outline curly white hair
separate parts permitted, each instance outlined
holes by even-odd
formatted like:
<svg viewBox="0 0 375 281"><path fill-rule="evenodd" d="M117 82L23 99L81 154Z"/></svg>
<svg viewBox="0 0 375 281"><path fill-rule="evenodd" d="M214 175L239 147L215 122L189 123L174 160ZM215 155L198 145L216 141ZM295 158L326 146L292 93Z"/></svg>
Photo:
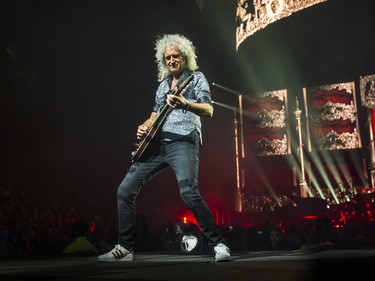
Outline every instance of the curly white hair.
<svg viewBox="0 0 375 281"><path fill-rule="evenodd" d="M165 35L157 37L154 50L157 51L155 55L156 59L158 75L158 81L160 82L171 74L167 65L165 61L164 54L166 49L171 48L177 49L185 60L187 69L193 71L198 69L197 60L196 49L193 43L187 38L183 35L179 34L165 34Z"/></svg>

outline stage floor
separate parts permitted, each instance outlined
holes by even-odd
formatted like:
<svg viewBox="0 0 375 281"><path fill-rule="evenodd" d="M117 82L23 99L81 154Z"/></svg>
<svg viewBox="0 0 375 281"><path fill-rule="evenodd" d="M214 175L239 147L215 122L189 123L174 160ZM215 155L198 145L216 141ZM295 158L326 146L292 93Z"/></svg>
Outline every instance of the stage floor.
<svg viewBox="0 0 375 281"><path fill-rule="evenodd" d="M283 251L234 252L232 261L218 263L213 261L213 256L208 253L176 253L162 252L136 253L134 261L130 262L102 263L97 262L97 256L62 256L49 258L41 257L35 257L27 259L0 260L0 279L5 281L24 280L52 280L56 281L83 280L109 281L113 280L138 281L152 280L157 281L205 281L215 280L238 281L255 281L270 280L274 281L329 280L357 280L355 278L365 278L366 274L375 272L375 249L315 249L311 250Z"/></svg>

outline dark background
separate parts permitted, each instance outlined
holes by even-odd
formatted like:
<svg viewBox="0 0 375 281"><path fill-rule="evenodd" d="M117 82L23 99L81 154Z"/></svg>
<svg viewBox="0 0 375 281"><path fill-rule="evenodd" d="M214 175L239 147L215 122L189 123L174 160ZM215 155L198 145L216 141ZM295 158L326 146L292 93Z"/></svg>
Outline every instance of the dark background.
<svg viewBox="0 0 375 281"><path fill-rule="evenodd" d="M14 191L38 195L46 194L60 198L71 194L88 208L115 215L116 203L115 192L130 163L130 154L134 147L136 127L149 116L157 84L154 44L156 36L166 33L183 33L195 43L198 53L198 62L209 81L246 93L287 88L290 102L290 113L293 117L295 96L302 96L302 87L356 81L362 76L375 73L375 25L373 0L330 0L299 12L270 25L245 40L236 52L235 43L235 20L237 1L207 0L200 12L194 0L170 1L56 1L0 0L1 47L0 124L0 182L2 186L15 186ZM200 188L211 208L234 208L236 177L233 112L216 105L214 118L203 120L204 145L201 153ZM152 228L161 227L186 209L180 201L174 175L168 171L148 184L141 193L137 204L138 212L145 214ZM288 167L283 156L265 160L271 171L280 169L274 180L280 184L281 193L291 192L293 188ZM212 100L238 107L236 96L212 86ZM359 116L364 139L366 141L365 108L358 102ZM368 153L365 141L364 149L358 152L360 159ZM250 170L253 163L245 163ZM247 181L247 188L251 188L251 182Z"/></svg>

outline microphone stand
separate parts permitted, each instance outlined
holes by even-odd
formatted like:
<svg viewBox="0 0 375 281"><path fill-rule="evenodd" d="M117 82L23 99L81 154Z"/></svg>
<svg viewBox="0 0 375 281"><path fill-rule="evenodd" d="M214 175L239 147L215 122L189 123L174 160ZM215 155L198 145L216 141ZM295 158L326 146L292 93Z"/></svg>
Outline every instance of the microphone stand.
<svg viewBox="0 0 375 281"><path fill-rule="evenodd" d="M294 112L296 117L297 123L297 129L298 133L299 145L298 150L300 158L301 173L300 180L300 195L303 199L304 198L308 197L307 190L307 183L305 177L304 157L303 148L302 136L301 127L302 127L301 122L301 112L302 112L299 108L299 102L297 97L296 99L296 111Z"/></svg>
<svg viewBox="0 0 375 281"><path fill-rule="evenodd" d="M360 77L360 89L361 99L363 106L367 108L367 123L369 131L369 143L370 159L370 163L368 169L370 173L368 178L371 188L375 189L375 161L374 126L375 124L373 120L375 112L375 75L367 75L369 76Z"/></svg>
<svg viewBox="0 0 375 281"><path fill-rule="evenodd" d="M243 189L245 185L245 172L240 166L240 150L241 152L241 158L245 158L244 140L243 133L243 120L242 97L242 93L233 89L220 85L216 83L212 83L212 85L222 89L238 97L239 109L233 107L234 115L234 121L236 158L236 177L237 181L235 199L235 211L240 213L243 212L243 199L244 201ZM240 126L241 131L240 140L238 134L238 128ZM239 112L240 120L238 121L237 117L237 112ZM241 145L241 151L239 148L239 142Z"/></svg>
<svg viewBox="0 0 375 281"><path fill-rule="evenodd" d="M232 110L233 110L234 116L234 125L235 145L236 167L236 183L235 204L235 212L239 212L239 213L243 212L243 196L242 187L245 185L241 185L240 163L239 150L238 126L239 123L237 117L237 115L238 111L241 115L241 110L238 109L238 108L227 105L217 102L213 101L213 104L215 104L227 109Z"/></svg>

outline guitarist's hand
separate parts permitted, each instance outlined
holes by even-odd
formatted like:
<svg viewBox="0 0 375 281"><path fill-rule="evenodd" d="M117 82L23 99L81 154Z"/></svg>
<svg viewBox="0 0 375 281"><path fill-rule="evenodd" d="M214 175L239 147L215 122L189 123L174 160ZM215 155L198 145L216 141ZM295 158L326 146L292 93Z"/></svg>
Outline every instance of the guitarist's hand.
<svg viewBox="0 0 375 281"><path fill-rule="evenodd" d="M167 96L167 101L168 105L172 107L173 108L177 108L184 109L188 108L189 104L187 100L182 96L178 96L170 94L168 95Z"/></svg>
<svg viewBox="0 0 375 281"><path fill-rule="evenodd" d="M143 136L147 133L148 129L149 128L145 125L143 124L138 126L137 135L137 139L142 139Z"/></svg>
<svg viewBox="0 0 375 281"><path fill-rule="evenodd" d="M157 114L156 112L152 112L149 118L142 123L144 124L139 125L137 131L137 139L141 139L147 134L149 130L152 126L154 121L156 118Z"/></svg>

